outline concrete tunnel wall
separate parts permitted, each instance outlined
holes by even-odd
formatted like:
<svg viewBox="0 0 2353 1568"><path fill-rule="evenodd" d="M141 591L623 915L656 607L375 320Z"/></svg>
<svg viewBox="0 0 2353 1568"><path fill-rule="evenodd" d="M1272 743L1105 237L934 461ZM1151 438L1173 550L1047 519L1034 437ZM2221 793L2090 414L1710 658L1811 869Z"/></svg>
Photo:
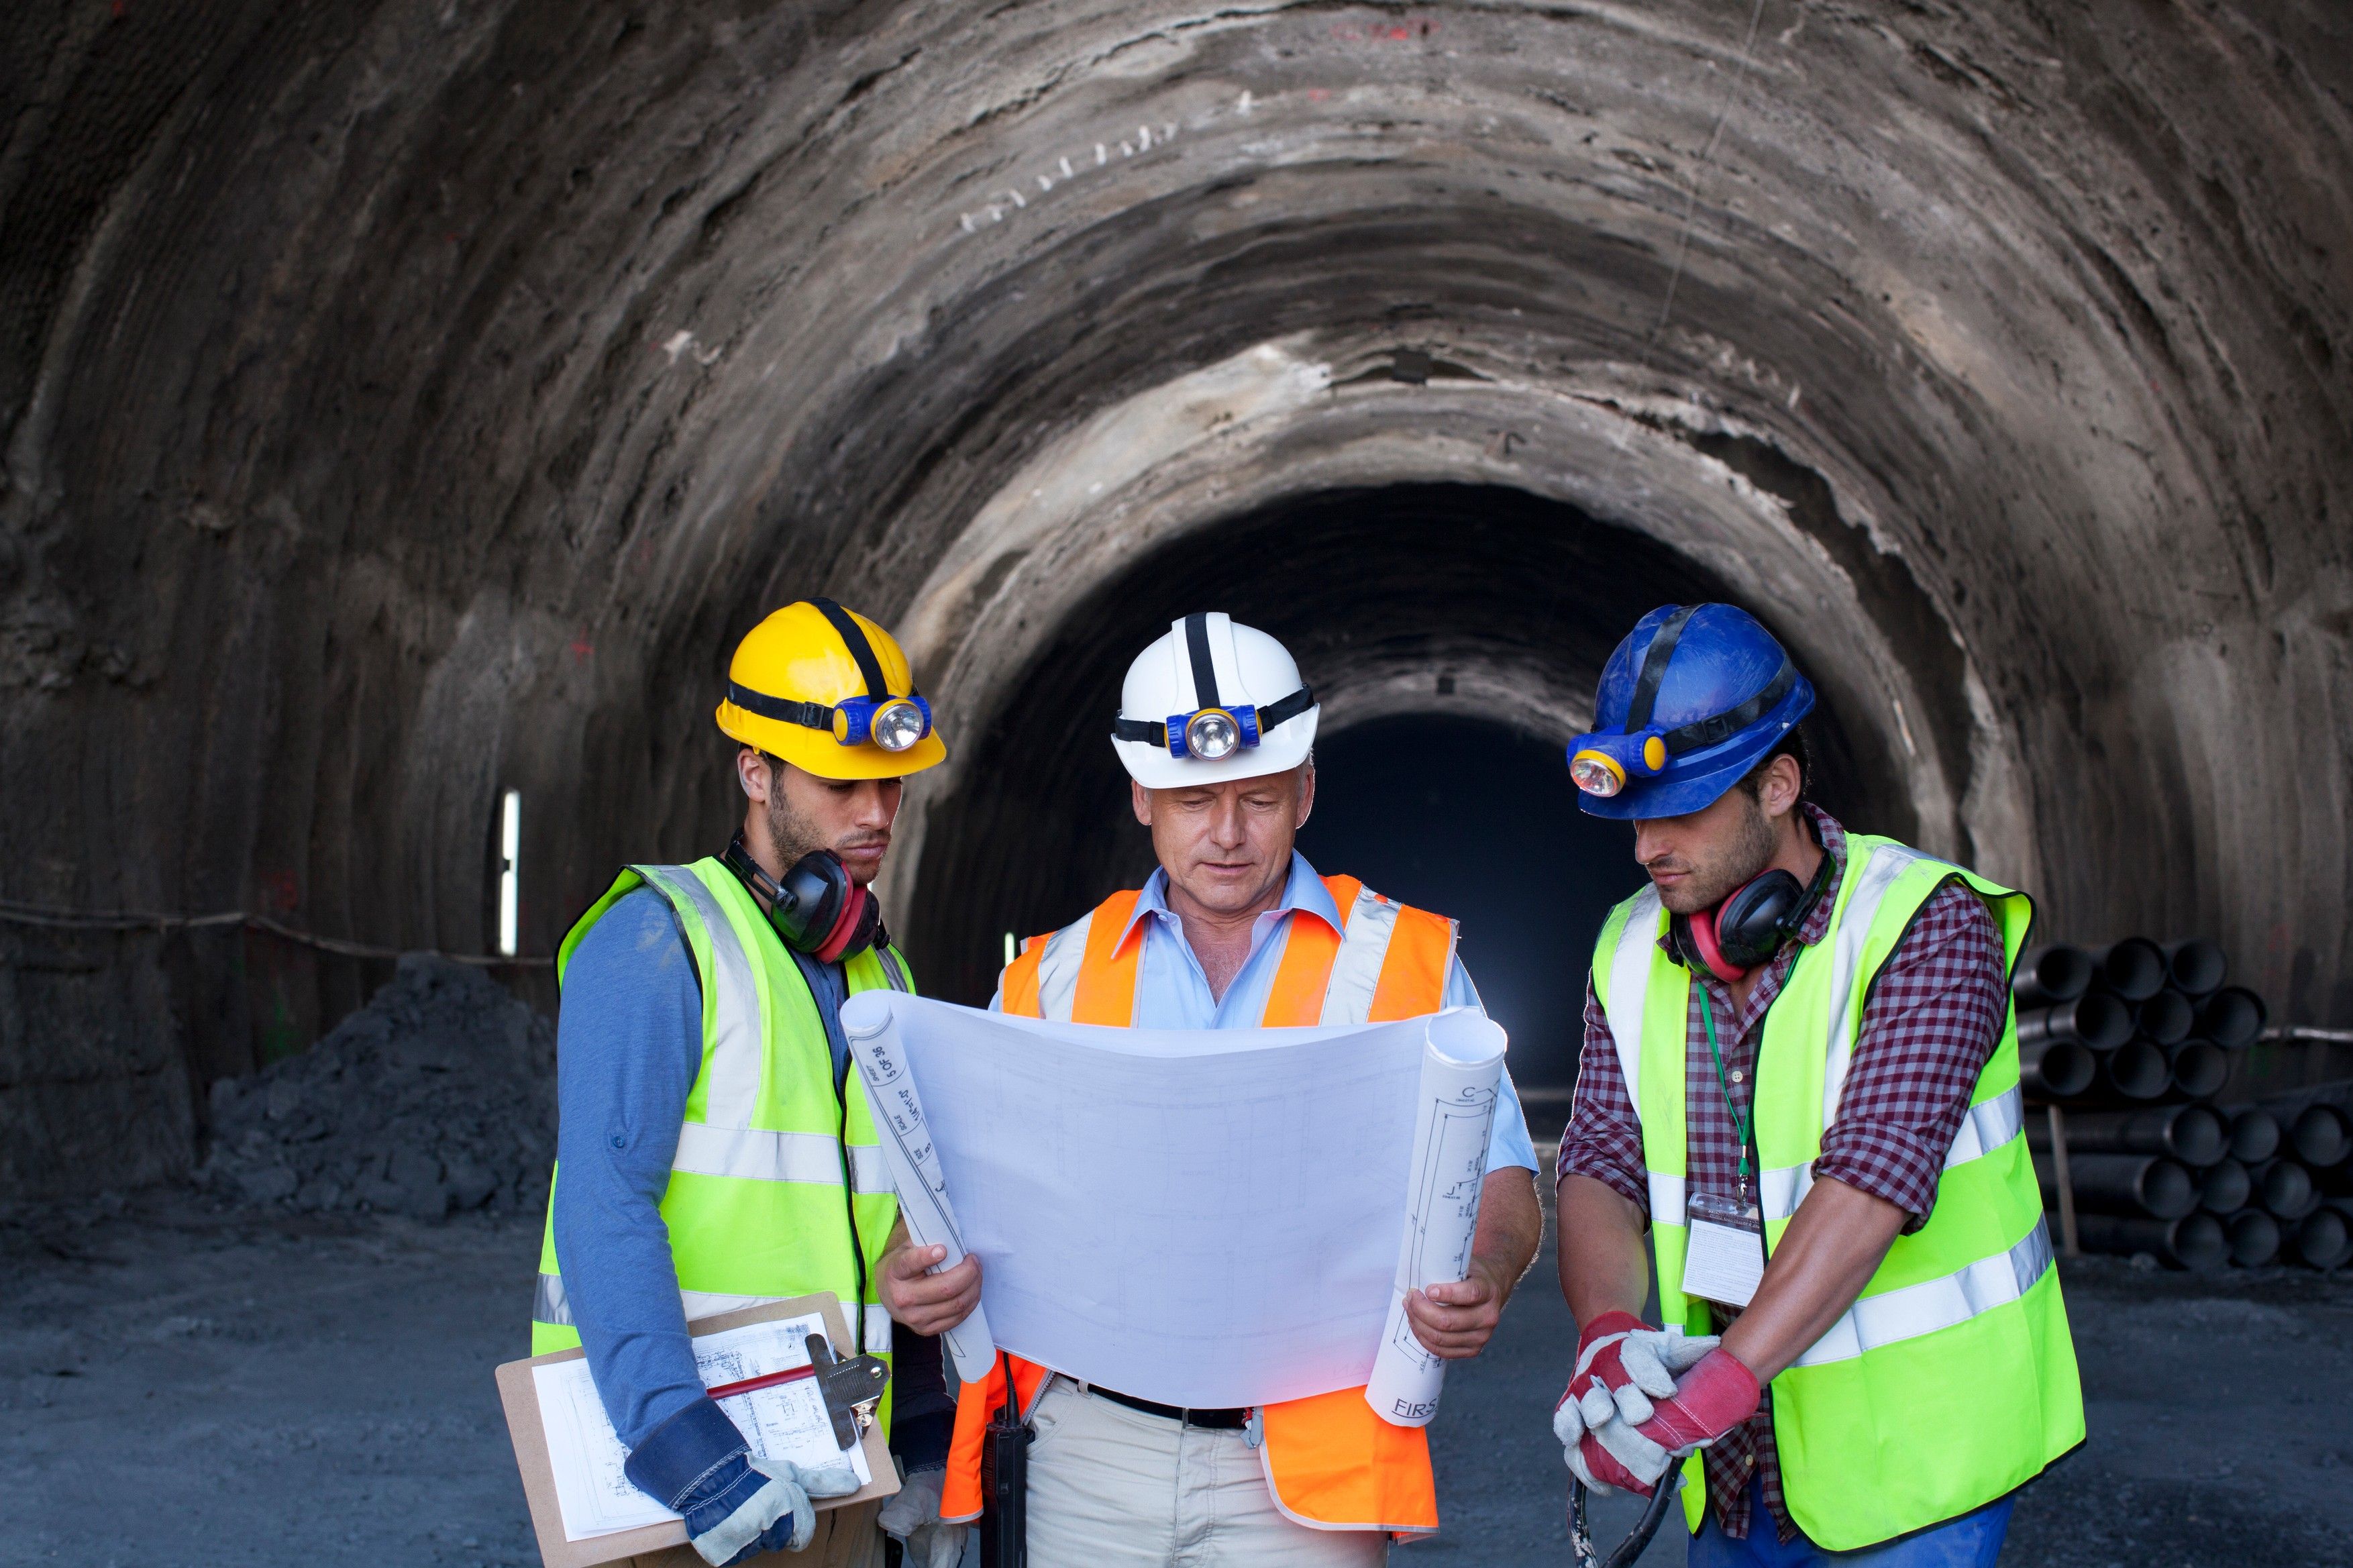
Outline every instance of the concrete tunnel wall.
<svg viewBox="0 0 2353 1568"><path fill-rule="evenodd" d="M1296 639L1334 726L1397 711L1477 712L1555 739L1574 730L1610 643L1651 603L1723 595L1766 616L1821 685L1837 780L1874 826L2031 886L2054 934L2211 931L2291 1018L2353 1022L2348 923L2353 362L2353 28L2325 4L1742 4L798 5L499 1L132 4L13 8L0 32L0 900L78 910L248 910L367 943L486 951L497 792L525 793L524 951L542 953L622 860L707 851L733 814L712 694L734 637L776 602L827 590L903 628L953 751L912 793L887 896L934 989L975 998L1004 929L1059 921L1136 862L1102 730L1119 663L1167 615L1212 599ZM100 933L0 923L0 1193L116 1186L186 1168L207 1083L332 1021L385 969L227 931Z"/></svg>

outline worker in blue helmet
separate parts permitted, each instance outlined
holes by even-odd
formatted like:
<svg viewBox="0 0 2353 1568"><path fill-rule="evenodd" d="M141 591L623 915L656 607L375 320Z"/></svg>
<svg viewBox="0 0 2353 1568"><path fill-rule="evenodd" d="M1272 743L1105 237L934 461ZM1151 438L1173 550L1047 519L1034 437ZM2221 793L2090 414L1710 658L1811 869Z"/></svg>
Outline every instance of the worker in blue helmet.
<svg viewBox="0 0 2353 1568"><path fill-rule="evenodd" d="M1645 616L1614 652L1603 671L1595 702L1595 730L1570 744L1570 770L1588 814L1618 818L1678 816L1711 805L1799 724L1814 706L1814 689L1773 637L1749 615L1731 605L1664 606Z"/></svg>
<svg viewBox="0 0 2353 1568"><path fill-rule="evenodd" d="M1569 743L1569 763L1588 813L1630 820L1648 884L1605 921L1591 963L1577 1102L1558 1155L1558 1268L1581 1339L1553 1429L1580 1485L1654 1493L1683 1470L1691 1568L1989 1566L2000 1552L2014 1490L2084 1438L2077 1373L2024 1126L2007 978L2031 921L2025 897L1889 839L1852 833L1806 797L1811 687L1771 633L1737 607L1716 604L1655 609L1617 647L1599 680L1593 731ZM1641 1316L1655 1287L1663 1326Z"/></svg>

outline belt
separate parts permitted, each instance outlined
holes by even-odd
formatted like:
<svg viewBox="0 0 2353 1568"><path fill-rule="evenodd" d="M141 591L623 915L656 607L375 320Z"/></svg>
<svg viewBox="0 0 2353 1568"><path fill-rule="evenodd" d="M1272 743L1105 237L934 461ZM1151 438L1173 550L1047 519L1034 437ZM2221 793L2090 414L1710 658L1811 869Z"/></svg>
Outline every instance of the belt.
<svg viewBox="0 0 2353 1568"><path fill-rule="evenodd" d="M1125 1394L1097 1385L1080 1384L1082 1390L1147 1415L1176 1421L1194 1427L1239 1430L1247 1427L1249 1413L1248 1408L1198 1409L1173 1406Z"/></svg>

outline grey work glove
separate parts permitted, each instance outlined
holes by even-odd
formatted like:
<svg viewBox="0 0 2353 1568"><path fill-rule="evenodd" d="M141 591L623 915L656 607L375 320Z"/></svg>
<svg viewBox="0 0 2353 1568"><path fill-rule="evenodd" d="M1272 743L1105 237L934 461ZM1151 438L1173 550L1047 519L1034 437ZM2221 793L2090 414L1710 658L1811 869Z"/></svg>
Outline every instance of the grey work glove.
<svg viewBox="0 0 2353 1568"><path fill-rule="evenodd" d="M925 1469L907 1478L902 1489L881 1510L878 1521L884 1532L902 1543L907 1568L955 1568L962 1556L970 1528L967 1524L944 1521L939 1514L945 1473L944 1469Z"/></svg>
<svg viewBox="0 0 2353 1568"><path fill-rule="evenodd" d="M789 1461L744 1457L748 1468L766 1479L760 1489L716 1524L691 1540L696 1553L715 1568L733 1561L748 1548L805 1550L814 1534L816 1521L814 1499L844 1496L858 1490L860 1483L850 1465L839 1463L811 1471ZM789 1534L777 1529L789 1520Z"/></svg>

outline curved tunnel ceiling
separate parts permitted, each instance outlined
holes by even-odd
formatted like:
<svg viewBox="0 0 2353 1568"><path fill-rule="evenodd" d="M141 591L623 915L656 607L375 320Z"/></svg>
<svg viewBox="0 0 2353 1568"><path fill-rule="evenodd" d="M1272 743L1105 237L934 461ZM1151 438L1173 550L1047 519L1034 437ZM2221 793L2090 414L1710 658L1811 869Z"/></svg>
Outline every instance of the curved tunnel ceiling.
<svg viewBox="0 0 2353 1568"><path fill-rule="evenodd" d="M780 599L824 589L905 626L957 759L915 793L891 896L905 910L1054 896L986 826L1040 700L1067 694L1095 732L1106 652L1198 584L1312 640L1338 716L1454 703L1565 730L1611 629L1683 581L1765 615L1821 684L1870 820L2032 887L2059 932L2210 929L2295 1016L2353 1018L2345 903L2353 633L2349 24L2321 4L1906 5L1104 5L400 4L318 9L252 3L15 15L1 26L0 258L0 784L7 897L84 908L257 908L361 941L481 951L491 810L501 787L527 795L525 945L543 952L619 860L703 849L728 809L711 692L735 636ZM237 1064L252 998L206 969L131 938L76 952L131 1009L88 1063L0 1088L61 1162L100 1111L185 1146L187 1075L140 1041L183 1043L196 1082ZM1396 642L1356 623L1422 579L1494 561L1495 595L1458 583ZM281 1006L332 1012L357 982L331 963L280 970ZM1451 696L1414 687L1430 652L1461 663ZM1289 529L1322 566L1284 593ZM1418 530L1404 497L1451 521Z"/></svg>

